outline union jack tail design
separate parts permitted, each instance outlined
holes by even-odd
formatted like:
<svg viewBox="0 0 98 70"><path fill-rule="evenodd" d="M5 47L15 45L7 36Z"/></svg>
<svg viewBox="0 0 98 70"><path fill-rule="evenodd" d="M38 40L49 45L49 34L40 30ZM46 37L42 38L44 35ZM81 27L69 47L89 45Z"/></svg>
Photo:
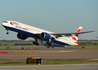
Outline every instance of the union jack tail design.
<svg viewBox="0 0 98 70"><path fill-rule="evenodd" d="M76 43L78 39L78 35L73 35L75 34L71 35L71 39L73 39ZM76 33L80 33L81 32L83 27L80 26L75 32Z"/></svg>

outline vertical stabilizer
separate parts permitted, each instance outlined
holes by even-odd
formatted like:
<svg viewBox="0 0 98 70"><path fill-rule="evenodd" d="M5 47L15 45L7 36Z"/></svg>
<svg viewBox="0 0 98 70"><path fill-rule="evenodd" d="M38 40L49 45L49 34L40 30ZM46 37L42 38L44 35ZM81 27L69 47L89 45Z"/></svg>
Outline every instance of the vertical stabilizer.
<svg viewBox="0 0 98 70"><path fill-rule="evenodd" d="M77 42L78 38L78 35L73 35L75 34L71 35L71 39L72 39ZM74 32L76 33L80 33L81 32L83 27L81 26Z"/></svg>
<svg viewBox="0 0 98 70"><path fill-rule="evenodd" d="M80 26L75 32L76 33L80 33L81 32L83 27Z"/></svg>

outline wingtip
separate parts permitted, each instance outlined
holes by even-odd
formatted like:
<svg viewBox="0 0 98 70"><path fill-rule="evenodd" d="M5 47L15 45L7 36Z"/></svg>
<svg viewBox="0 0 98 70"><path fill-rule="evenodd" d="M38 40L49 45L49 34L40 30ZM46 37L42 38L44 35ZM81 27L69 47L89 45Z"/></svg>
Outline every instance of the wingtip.
<svg viewBox="0 0 98 70"><path fill-rule="evenodd" d="M92 30L92 32L97 32L93 30Z"/></svg>

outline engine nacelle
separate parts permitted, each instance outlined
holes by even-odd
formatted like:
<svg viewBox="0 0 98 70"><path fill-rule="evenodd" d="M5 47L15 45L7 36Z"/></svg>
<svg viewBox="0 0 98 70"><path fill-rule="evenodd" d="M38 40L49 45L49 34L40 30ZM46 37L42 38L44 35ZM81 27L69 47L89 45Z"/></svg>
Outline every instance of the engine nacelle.
<svg viewBox="0 0 98 70"><path fill-rule="evenodd" d="M49 41L49 40L51 37L51 35L45 32L42 32L41 34L41 38L42 38Z"/></svg>
<svg viewBox="0 0 98 70"><path fill-rule="evenodd" d="M19 33L17 35L18 38L23 40L27 39L27 36L25 34Z"/></svg>

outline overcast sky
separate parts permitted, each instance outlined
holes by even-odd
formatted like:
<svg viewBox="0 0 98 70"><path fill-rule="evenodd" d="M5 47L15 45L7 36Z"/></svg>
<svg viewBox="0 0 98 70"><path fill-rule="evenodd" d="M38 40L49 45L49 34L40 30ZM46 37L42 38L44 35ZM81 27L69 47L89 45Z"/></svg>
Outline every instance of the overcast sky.
<svg viewBox="0 0 98 70"><path fill-rule="evenodd" d="M1 23L5 20L12 20L20 22L33 26L41 28L52 32L59 33L67 33L74 32L79 26L83 26L83 30L81 31L88 31L93 30L97 31L92 33L80 35L79 38L80 39L87 39L92 40L90 39L96 40L98 35L98 0L0 0L0 23ZM7 32L0 24L0 39L14 40L18 40L17 35L17 33L10 31L10 34L8 35L6 35L6 31Z"/></svg>

